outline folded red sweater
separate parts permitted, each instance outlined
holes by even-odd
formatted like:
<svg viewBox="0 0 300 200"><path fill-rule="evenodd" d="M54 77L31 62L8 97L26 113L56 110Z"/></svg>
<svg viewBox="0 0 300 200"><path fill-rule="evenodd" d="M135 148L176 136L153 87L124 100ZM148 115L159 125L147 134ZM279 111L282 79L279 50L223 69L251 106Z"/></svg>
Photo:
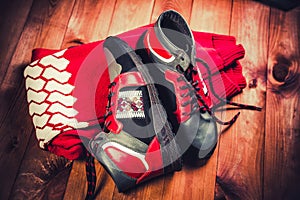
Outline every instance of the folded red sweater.
<svg viewBox="0 0 300 200"><path fill-rule="evenodd" d="M99 123L104 122L102 117L105 113L105 109L107 102L109 79L106 60L101 39L101 41L81 45L62 50L52 50L39 48L33 50L32 59L32 63L26 67L24 74L26 82L27 98L29 105L29 111L36 129L36 134L40 147L61 156L71 159L77 159L82 156L84 148L82 139L90 139L101 130ZM238 60L244 57L245 52L242 45L237 45L234 37L210 33L206 33L193 31L194 37L196 44L196 56L204 60L210 66L210 74L204 66L199 65L203 77L210 91L213 87L218 96L225 98L229 98L239 93L246 86L246 82L242 72L242 67ZM143 32L154 25L152 24L117 35L135 49L137 41ZM218 104L219 100L212 95L213 104ZM212 85L209 82L209 75L212 74L211 81Z"/></svg>

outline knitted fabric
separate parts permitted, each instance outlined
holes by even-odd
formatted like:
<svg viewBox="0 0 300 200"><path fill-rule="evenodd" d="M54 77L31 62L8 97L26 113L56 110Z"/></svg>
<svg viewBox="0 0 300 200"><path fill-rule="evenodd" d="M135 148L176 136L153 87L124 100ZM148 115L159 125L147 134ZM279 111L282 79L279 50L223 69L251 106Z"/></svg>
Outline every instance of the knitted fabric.
<svg viewBox="0 0 300 200"><path fill-rule="evenodd" d="M84 149L81 137L88 139L93 138L101 129L99 124L103 122L103 117L106 109L108 90L108 86L110 82L103 46L103 40L82 45L62 50L52 50L39 48L33 50L32 58L32 62L25 70L24 74L26 82L27 98L29 105L29 111L36 129L36 134L39 141L40 147L58 155L63 156L69 159L77 159L84 155ZM211 81L215 91L220 97L229 98L241 92L246 85L246 81L242 73L242 67L238 60L244 57L245 51L242 45L237 45L234 37L223 35L193 31L196 44L196 56L208 63L212 75ZM117 35L122 39L128 43L131 47L135 48L137 41L142 33L150 27L154 26L151 24ZM207 69L198 63L204 80L208 86L208 90L211 91ZM213 104L218 104L219 100L212 95Z"/></svg>

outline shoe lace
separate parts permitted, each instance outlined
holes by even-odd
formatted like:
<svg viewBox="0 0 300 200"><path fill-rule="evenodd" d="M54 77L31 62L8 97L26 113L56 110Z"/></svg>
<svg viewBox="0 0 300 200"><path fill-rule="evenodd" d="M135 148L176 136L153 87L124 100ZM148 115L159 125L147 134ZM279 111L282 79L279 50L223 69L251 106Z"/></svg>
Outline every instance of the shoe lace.
<svg viewBox="0 0 300 200"><path fill-rule="evenodd" d="M216 122L222 125L230 125L230 126L235 123L240 114L240 112L234 115L234 117L228 121L223 121L216 117L215 112L216 109L224 104L228 104L234 106L236 106L242 109L246 109L253 110L261 111L263 109L260 107L244 104L234 102L227 99L221 98L215 91L212 82L212 76L209 65L203 60L199 58L195 58L197 62L201 63L207 70L208 76L208 82L211 89L211 92L221 103L210 108L204 100L202 96L197 93L196 94L197 99L201 102L203 106L199 108L201 112L203 112L207 111L213 118ZM191 84L197 92L198 91L200 90L198 81L194 81L192 77L192 73L196 74L199 72L193 68L191 68L191 71L187 73L189 77L189 80L191 80Z"/></svg>
<svg viewBox="0 0 300 200"><path fill-rule="evenodd" d="M103 131L105 132L109 132L109 129L108 128L111 123L111 121L108 121L107 118L114 113L112 112L111 107L114 105L111 100L113 95L114 95L114 91L113 93L112 89L116 84L116 82L111 82L108 87L109 89L108 99L108 103L106 107L106 115L105 113L103 117L104 119Z"/></svg>
<svg viewBox="0 0 300 200"><path fill-rule="evenodd" d="M94 159L93 155L87 150L86 153L86 176L88 185L87 192L85 200L89 200L94 199L94 195L96 183L96 173ZM107 120L108 116L112 115L111 106L112 108L113 104L111 100L114 93L113 94L112 89L116 84L116 82L111 82L108 87L109 89L108 99L108 103L106 107L106 114L105 114L97 119L97 121L98 123L98 119L102 119L104 120L103 131L105 132L109 132L109 130L108 128L111 123L112 122ZM97 125L99 124L94 122L95 120L92 120L93 124L91 125Z"/></svg>
<svg viewBox="0 0 300 200"><path fill-rule="evenodd" d="M186 92L181 94L180 96L183 98L188 96L191 97L188 101L183 102L181 105L183 107L187 107L185 106L191 105L191 111L188 113L185 112L181 114L184 115L191 115L198 111L199 109L198 102L197 104L197 99L194 94L195 94L194 89L194 87L189 84L185 84L179 87L182 90L186 90ZM186 80L184 76L179 76L177 79L178 82Z"/></svg>
<svg viewBox="0 0 300 200"><path fill-rule="evenodd" d="M94 159L93 155L87 150L86 151L86 176L88 185L87 192L85 200L90 200L94 199L94 195L96 184L96 173Z"/></svg>

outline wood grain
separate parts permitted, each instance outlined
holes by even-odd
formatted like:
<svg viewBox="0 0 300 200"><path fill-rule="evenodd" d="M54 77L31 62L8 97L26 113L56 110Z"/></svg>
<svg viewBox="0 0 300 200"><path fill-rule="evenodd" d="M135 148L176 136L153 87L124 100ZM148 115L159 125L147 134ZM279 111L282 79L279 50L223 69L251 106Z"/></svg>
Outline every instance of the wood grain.
<svg viewBox="0 0 300 200"><path fill-rule="evenodd" d="M188 22L190 21L191 9L192 9L193 1L191 0L166 0L164 1L155 1L155 2L151 19L151 23L154 23L162 12L170 9L175 10L181 14L187 21Z"/></svg>
<svg viewBox="0 0 300 200"><path fill-rule="evenodd" d="M62 48L64 48L72 45L76 45L75 41L79 41L85 43L98 40L103 39L108 36L108 30L114 9L115 5L115 1L99 1L95 2L89 1L77 1L75 5L69 22L67 31L64 39ZM66 189L64 199L84 199L86 194L87 188L86 176L85 171L85 162L81 161L74 161ZM112 197L115 185L114 185L113 181L105 171L100 164L100 163L95 160L97 181L96 186L96 193L98 198L105 199L111 199Z"/></svg>
<svg viewBox="0 0 300 200"><path fill-rule="evenodd" d="M35 1L32 7L13 55L5 74L4 80L1 85L0 92L0 101L2 105L0 109L1 116L0 127L0 139L1 143L0 148L0 173L1 180L0 199L7 199L11 191L14 181L17 176L19 167L21 163L31 135L33 127L28 112L28 105L26 101L25 89L23 75L23 68L30 62L31 54L31 50L35 47L46 47L51 48L60 46L66 27L69 18L67 10L74 5L72 1L64 2L52 2L52 5L47 1ZM60 20L56 21L58 17Z"/></svg>
<svg viewBox="0 0 300 200"><path fill-rule="evenodd" d="M258 111L240 110L241 112L239 119L226 133L221 135L217 172L217 181L224 193L226 199L263 199L263 156L264 134L265 111L257 112ZM245 88L242 94L235 97L232 101L261 106L265 106L265 96L266 88L265 77L267 61L268 40L269 32L269 7L260 4L252 1L234 1L232 11L232 17L231 21L230 34L237 38L237 43L242 43L246 51L246 57L240 61L243 67L243 71L248 83L253 79L257 80L257 88ZM227 119L238 111L227 111Z"/></svg>
<svg viewBox="0 0 300 200"><path fill-rule="evenodd" d="M80 200L85 198L87 189L87 186L85 170L85 162L83 161L74 161L73 164L71 173L69 178L64 197L64 199L68 200L69 199ZM100 164L100 163L95 160L96 174L97 178L95 194L96 194L96 199L112 199L113 194L115 186L113 181L111 178Z"/></svg>
<svg viewBox="0 0 300 200"><path fill-rule="evenodd" d="M50 48L56 49L60 47L66 30L68 21L70 17L70 12L74 4L74 0L66 3L59 1L54 1L51 3L45 0L41 1L34 3L19 41L11 61L9 65L14 67L9 67L6 75L4 81L4 83L11 86L15 86L19 85L23 77L23 72L20 71L22 70L19 66L23 66L30 62L32 49L37 48ZM20 68L16 68L17 65Z"/></svg>
<svg viewBox="0 0 300 200"><path fill-rule="evenodd" d="M73 45L76 45L76 41L81 41L79 42L86 43L101 40L106 38L108 34L108 31L115 6L117 0L106 0L102 1L76 1L74 8L72 12L72 15L68 24L68 28L64 39L62 49Z"/></svg>
<svg viewBox="0 0 300 200"><path fill-rule="evenodd" d="M265 151L264 180L264 199L299 199L300 177L299 173L300 167L300 160L299 156L300 148L300 114L299 116L300 98L300 53L299 49L300 43L300 9L298 8L288 12L280 11L276 9L271 9L269 51L268 68L268 84L266 108L267 113L266 118Z"/></svg>
<svg viewBox="0 0 300 200"><path fill-rule="evenodd" d="M61 199L66 186L65 199L84 199L86 191L85 163L78 161L73 163L71 174L66 185L70 166L70 162L40 150L37 145L31 120L28 113L23 75L24 67L30 62L31 50L37 47L60 49L74 45L79 41L85 43L103 39L109 35L114 35L155 21L161 12L170 9L177 10L185 17L193 30L233 35L246 49L246 56L241 62L248 83L256 81L256 87L247 87L234 101L261 106L265 109L261 112L242 110L238 121L221 135L217 149L207 164L202 167L185 157L185 164L182 171L153 179L125 193L118 192L113 181L100 164L96 162L97 180L96 199L297 199L300 186L300 160L298 154L300 150L300 131L299 98L300 80L299 53L300 8L284 12L250 0L166 0L136 1L132 0L74 1L63 1L53 0L31 1L5 0L0 7L0 165L0 199ZM40 177L44 182L43 191L36 187L31 187L27 184L29 180L27 174L35 172L35 181ZM237 111L228 110L224 113L226 120L234 115ZM56 168L47 167L53 157L59 163L53 163ZM43 195L46 191L49 195Z"/></svg>
<svg viewBox="0 0 300 200"><path fill-rule="evenodd" d="M46 151L42 151L39 147L35 134L32 134L27 148L23 159L19 169L18 174L11 192L9 199L62 199L64 194L71 168L71 162L65 158L61 157Z"/></svg>
<svg viewBox="0 0 300 200"><path fill-rule="evenodd" d="M116 2L116 4L112 20L109 29L109 35L114 35L133 29L143 25L149 24L150 19L153 7L154 0L142 0L137 3L136 1L132 0L120 0Z"/></svg>
<svg viewBox="0 0 300 200"><path fill-rule="evenodd" d="M25 23L30 10L32 5L32 0L19 2L18 0L6 0L1 2L1 9L0 14L1 12L0 23L0 46L4 48L0 52L0 86L4 78L13 54L15 50L16 46L19 41ZM19 12L11 12L17 10Z"/></svg>
<svg viewBox="0 0 300 200"><path fill-rule="evenodd" d="M229 35L230 30L230 26L232 5L232 1L230 0L221 1L217 0L212 1L194 1L191 16L191 22L190 24L192 29L197 31L208 32L223 34ZM194 181L197 186L193 196L199 199L213 199L222 196L222 194L220 194L221 188L216 185L216 171L218 159L219 152L220 136L219 141L217 145L216 149L213 155L205 166L194 170L195 171L193 177ZM217 124L218 131L219 135L225 127ZM225 114L222 112L217 114L220 119L224 118ZM216 10L221 10L224 12L216 12Z"/></svg>
<svg viewBox="0 0 300 200"><path fill-rule="evenodd" d="M192 29L198 31L209 32L228 35L229 34L230 20L231 22L232 1L230 0L214 0L209 2L205 1L194 1L193 6L192 15L190 24Z"/></svg>

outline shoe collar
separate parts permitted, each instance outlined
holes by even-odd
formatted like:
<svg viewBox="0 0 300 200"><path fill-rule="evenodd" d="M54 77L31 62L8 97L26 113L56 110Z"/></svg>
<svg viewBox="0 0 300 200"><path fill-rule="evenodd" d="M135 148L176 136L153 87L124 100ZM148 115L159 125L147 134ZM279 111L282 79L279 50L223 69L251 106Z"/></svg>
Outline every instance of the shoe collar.
<svg viewBox="0 0 300 200"><path fill-rule="evenodd" d="M158 19L153 28L150 28L146 34L144 40L144 44L150 54L155 61L161 63L166 64L173 67L180 65L184 71L188 68L190 64L195 65L195 45L194 38L192 32L184 19L177 11L170 10L161 14ZM167 32L172 33L171 35L176 37L177 34L178 40L182 39L186 40L185 47L179 47L172 42L169 37L165 33ZM169 23L173 25L169 27L162 27Z"/></svg>

